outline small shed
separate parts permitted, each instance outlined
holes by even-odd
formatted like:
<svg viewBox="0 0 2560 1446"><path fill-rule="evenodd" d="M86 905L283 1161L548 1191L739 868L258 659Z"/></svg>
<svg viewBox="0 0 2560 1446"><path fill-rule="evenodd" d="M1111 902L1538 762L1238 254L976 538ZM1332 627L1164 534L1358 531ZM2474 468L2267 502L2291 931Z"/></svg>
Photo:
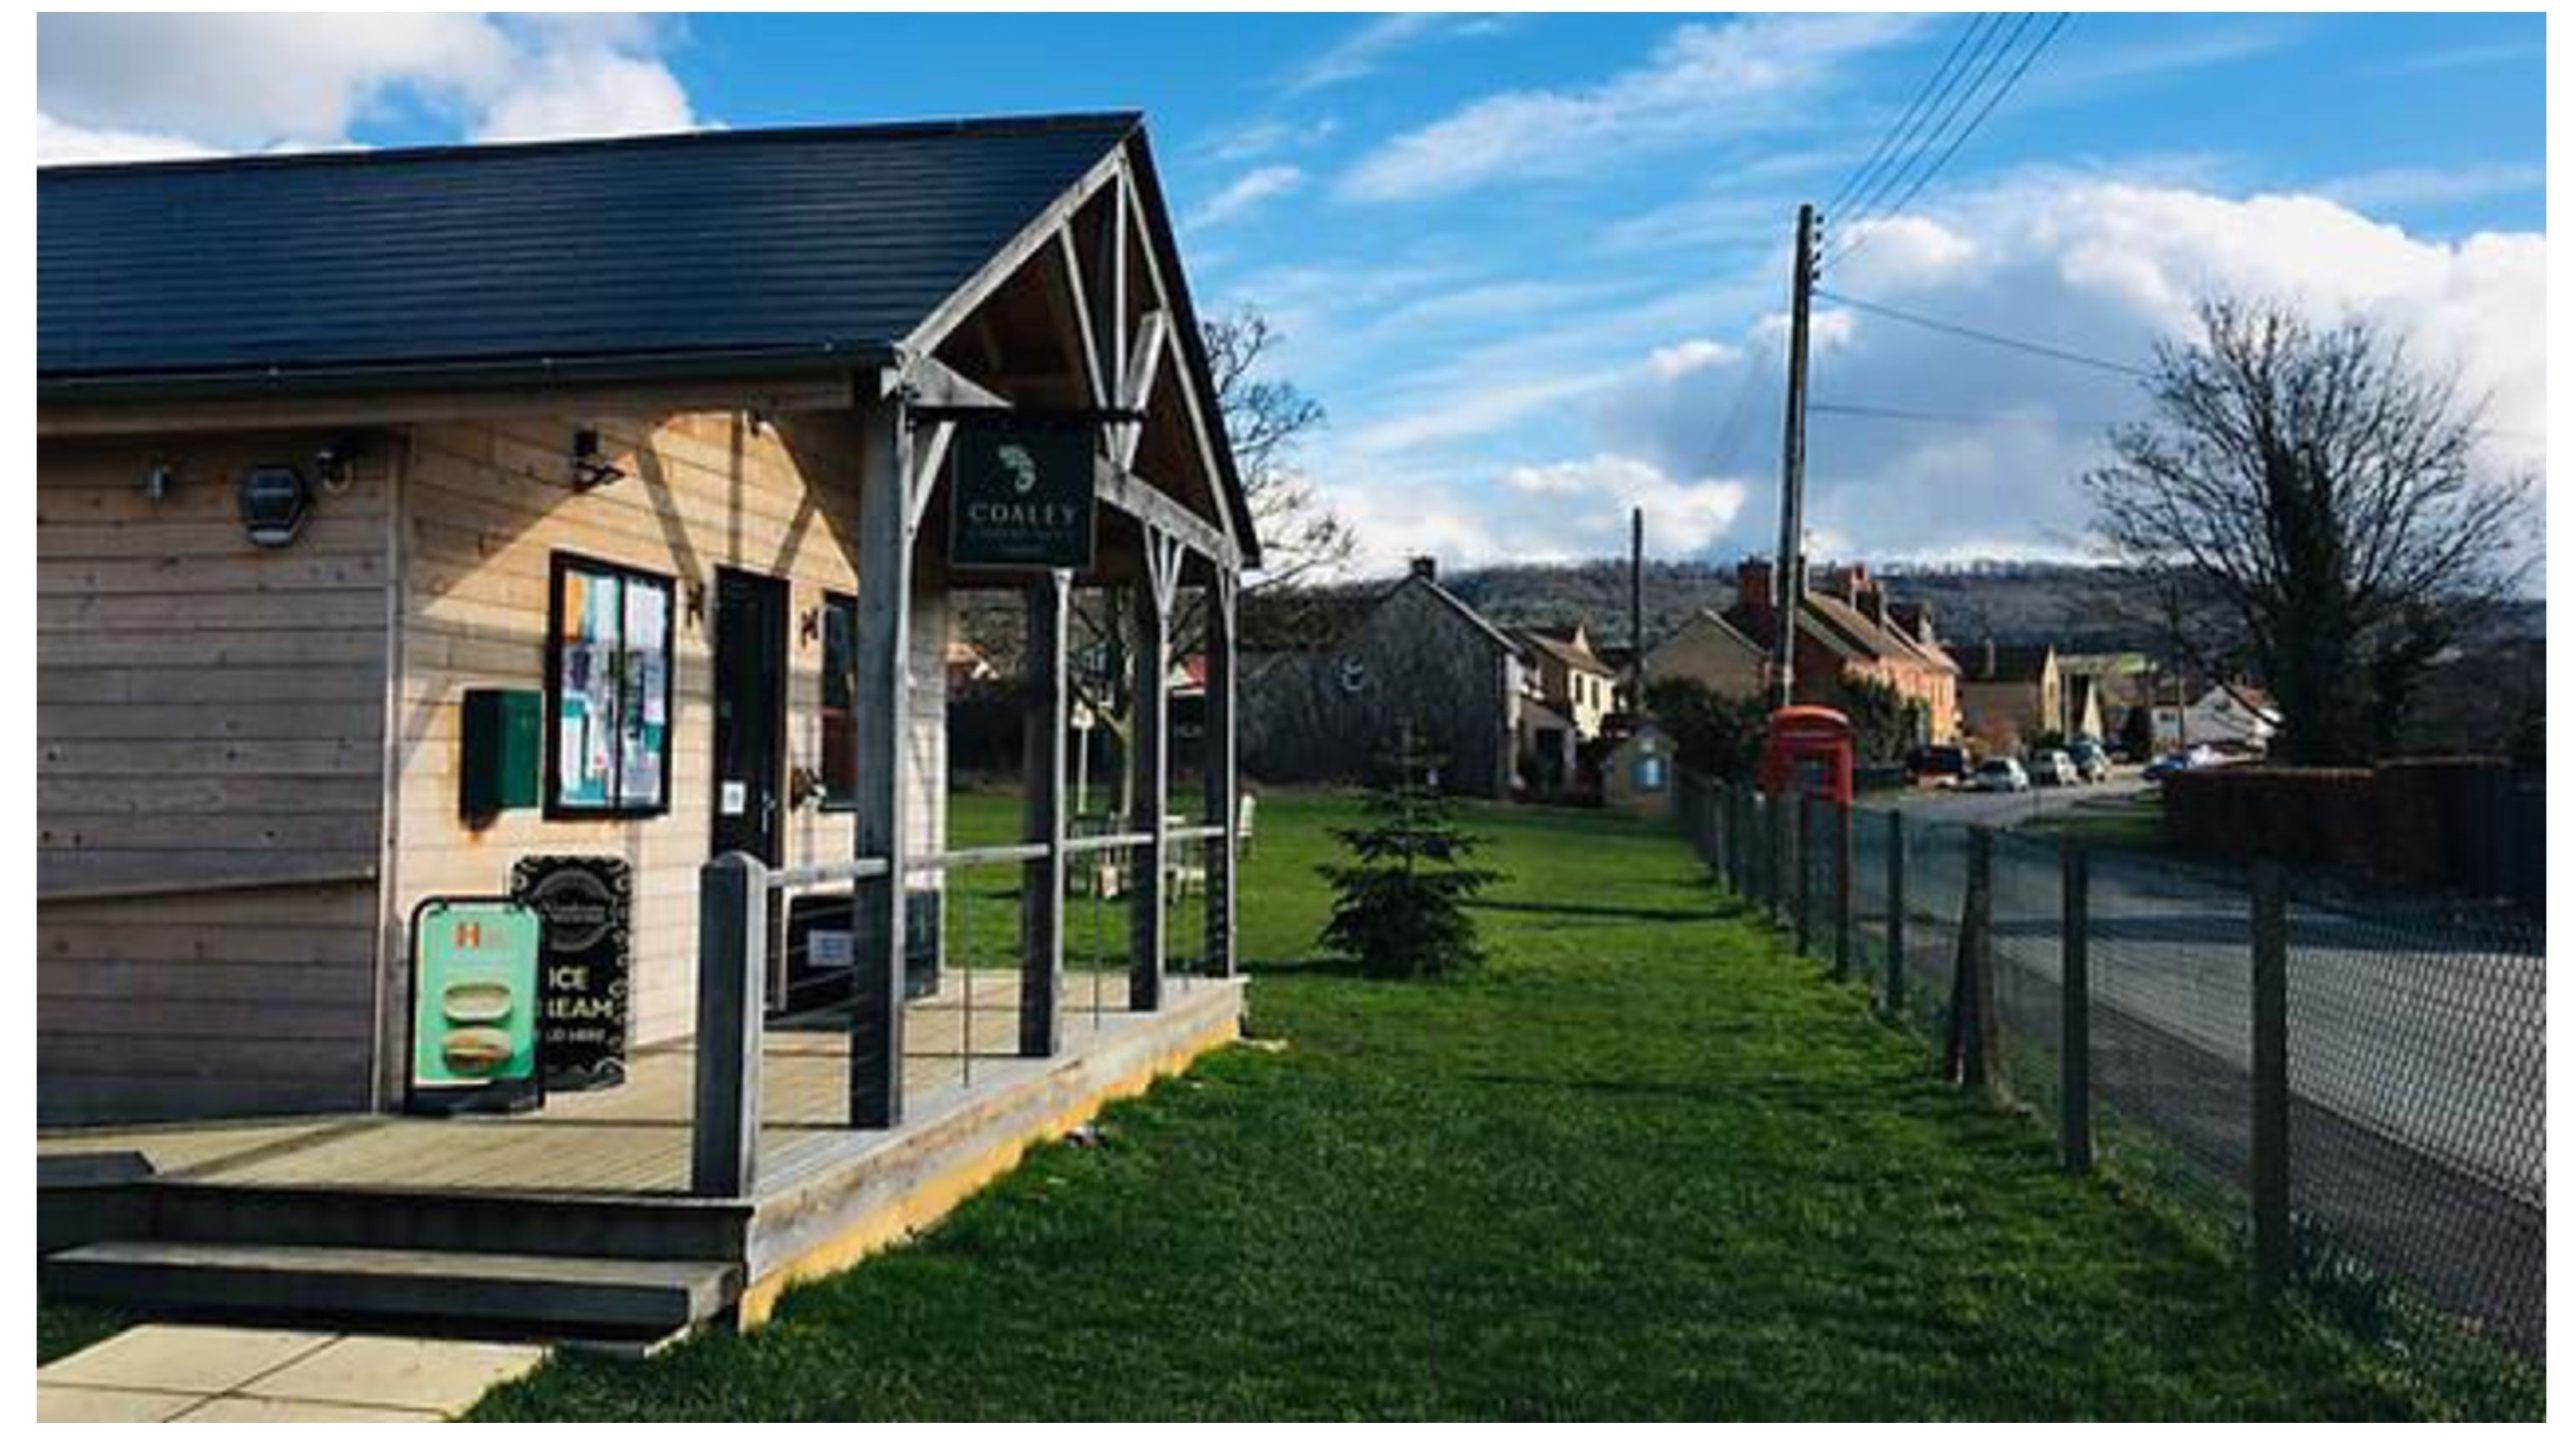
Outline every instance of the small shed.
<svg viewBox="0 0 2560 1446"><path fill-rule="evenodd" d="M1603 804L1610 809L1648 817L1665 816L1670 810L1677 751L1676 741L1656 720L1646 717L1637 719L1628 732L1613 745L1599 766Z"/></svg>

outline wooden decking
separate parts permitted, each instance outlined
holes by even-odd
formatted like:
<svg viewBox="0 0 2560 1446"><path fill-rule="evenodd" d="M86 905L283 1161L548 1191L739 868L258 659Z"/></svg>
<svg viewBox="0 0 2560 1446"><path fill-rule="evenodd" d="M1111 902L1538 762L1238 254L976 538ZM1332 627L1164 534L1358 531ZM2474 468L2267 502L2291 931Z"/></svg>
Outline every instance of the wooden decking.
<svg viewBox="0 0 2560 1446"><path fill-rule="evenodd" d="M453 1119L371 1116L49 1133L39 1137L39 1153L140 1151L161 1179L213 1185L346 1188L464 1194L675 1195L686 1191L690 1161L693 1055L688 1042L640 1050L620 1088L551 1097L539 1112L520 1116ZM940 994L908 1006L906 1084L913 1117L928 1118L961 1096L1025 1080L1053 1062L1016 1058L1018 976L1011 970L956 971ZM759 1149L766 1183L779 1188L882 1132L847 1131L849 1039L822 1019L769 1029L766 1040ZM1126 976L1070 974L1062 1055L1073 1056L1142 1020L1128 1013ZM1178 1004L1188 986L1216 987L1178 976L1167 983L1169 1002Z"/></svg>

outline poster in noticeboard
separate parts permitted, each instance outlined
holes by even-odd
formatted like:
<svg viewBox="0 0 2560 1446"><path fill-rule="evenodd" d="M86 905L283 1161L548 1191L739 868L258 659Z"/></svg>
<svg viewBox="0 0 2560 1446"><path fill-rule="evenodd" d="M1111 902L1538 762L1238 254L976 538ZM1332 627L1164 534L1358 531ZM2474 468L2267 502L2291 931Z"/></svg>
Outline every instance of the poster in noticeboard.
<svg viewBox="0 0 2560 1446"><path fill-rule="evenodd" d="M421 1112L514 1111L538 1105L542 1092L538 1052L539 968L543 931L540 914L515 900L498 898L430 898L417 905L411 923L412 1005L410 1107Z"/></svg>
<svg viewBox="0 0 2560 1446"><path fill-rule="evenodd" d="M575 557L556 556L553 590L550 811L553 815L613 817L662 813L667 804L669 737L672 721L672 581L654 574Z"/></svg>

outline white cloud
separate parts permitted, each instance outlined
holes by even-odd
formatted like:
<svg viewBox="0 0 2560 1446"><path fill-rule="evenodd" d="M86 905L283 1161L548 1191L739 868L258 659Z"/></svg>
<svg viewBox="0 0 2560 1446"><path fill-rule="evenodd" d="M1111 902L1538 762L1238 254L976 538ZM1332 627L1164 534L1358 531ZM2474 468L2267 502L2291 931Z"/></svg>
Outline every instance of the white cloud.
<svg viewBox="0 0 2560 1446"><path fill-rule="evenodd" d="M1283 86L1288 93L1299 94L1360 79L1376 72L1390 55L1441 35L1464 37L1493 33L1482 27L1461 23L1469 17L1431 13L1399 13L1371 17L1292 73Z"/></svg>
<svg viewBox="0 0 2560 1446"><path fill-rule="evenodd" d="M2541 469L2545 420L2545 238L2490 232L2451 242L2419 238L2324 198L2297 195L2219 196L2196 190L2040 174L1957 195L1879 231L1825 280L1860 298L2105 360L2143 364L2158 338L2190 336L2198 298L2224 294L2286 302L2322 324L2361 314L2406 333L2421 364L2453 370L2488 407L2482 462L2493 469ZM1901 418L1817 414L1808 439L1808 522L1843 546L1891 558L2069 555L2081 549L2088 510L2077 480L2101 454L2103 424L2143 415L2148 403L2135 380L1836 308L1817 309L1813 402L1901 412ZM1728 467L1755 480L1730 533L1732 545L1766 550L1775 539L1774 454L1780 411L1774 385L1736 411L1737 367L1664 376L1637 368L1591 406L1599 446L1682 476ZM1747 444L1737 458L1718 447L1728 417L1738 417ZM1781 320L1764 314L1744 329L1765 342Z"/></svg>
<svg viewBox="0 0 2560 1446"><path fill-rule="evenodd" d="M1604 551L1624 530L1630 509L1644 507L1649 535L1671 553L1696 552L1719 541L1741 511L1747 491L1742 482L1702 477L1683 483L1650 462L1606 452L1586 458L1510 469L1500 481L1511 495L1503 510L1506 518L1526 536L1588 540L1592 551Z"/></svg>
<svg viewBox="0 0 2560 1446"><path fill-rule="evenodd" d="M38 57L39 161L344 146L366 122L404 113L445 122L476 140L682 129L695 123L681 86L660 56L675 32L658 18L611 15L492 17L463 14L184 14L52 14L40 18Z"/></svg>
<svg viewBox="0 0 2560 1446"><path fill-rule="evenodd" d="M1648 358L1648 367L1656 377L1666 381L1674 380L1705 367L1727 364L1741 355L1737 348L1709 339L1697 338L1654 349Z"/></svg>
<svg viewBox="0 0 2560 1446"><path fill-rule="evenodd" d="M2386 168L2339 178L2316 187L2317 193L2340 204L2361 209L2387 210L2449 204L2540 191L2546 183L2545 167L2536 163L2486 163L2468 166L2437 168Z"/></svg>
<svg viewBox="0 0 2560 1446"><path fill-rule="evenodd" d="M1714 24L1687 24L1673 30L1645 63L1585 89L1508 91L1478 100L1445 117L1392 138L1360 161L1344 178L1343 194L1358 201L1392 201L1450 195L1499 180L1579 174L1603 157L1621 159L1672 141L1744 133L1813 107L1842 60L1904 38L1929 21L1926 17L1758 16Z"/></svg>
<svg viewBox="0 0 2560 1446"><path fill-rule="evenodd" d="M39 110L36 117L37 157L43 164L74 164L91 162L187 159L219 154L211 148L179 136L76 126L58 121Z"/></svg>
<svg viewBox="0 0 2560 1446"><path fill-rule="evenodd" d="M1187 218L1188 229L1205 230L1237 218L1265 202L1296 189L1303 180L1303 172L1295 165L1279 164L1252 169L1224 187Z"/></svg>

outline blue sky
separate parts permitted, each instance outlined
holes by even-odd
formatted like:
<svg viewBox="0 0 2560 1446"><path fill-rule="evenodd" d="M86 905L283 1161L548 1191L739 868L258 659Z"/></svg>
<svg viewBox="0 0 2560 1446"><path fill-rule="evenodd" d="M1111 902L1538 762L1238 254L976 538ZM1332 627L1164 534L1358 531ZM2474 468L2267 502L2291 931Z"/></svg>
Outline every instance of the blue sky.
<svg viewBox="0 0 2560 1446"><path fill-rule="evenodd" d="M1330 412L1301 462L1367 538L1367 567L1427 549L1456 562L1585 554L1615 546L1627 505L1644 504L1670 550L1720 555L1768 546L1778 400L1769 356L1792 206L1833 194L1973 22L1952 16L697 16L677 20L376 17L46 19L39 30L39 150L59 157L1131 107L1147 111L1196 290L1208 306L1258 305L1289 335L1276 362ZM2544 23L2542 16L2081 16L2070 21L1996 111L1903 212L1833 238L1839 292L2099 356L2135 360L2206 291L2276 295L2313 311L2379 314L2490 399L2494 464L2539 468L2543 433ZM2000 351L1827 304L1816 327L1815 400L1933 419L1817 416L1808 466L1816 550L1887 557L2074 554L2083 515L2072 479L2094 455L2097 425L2139 409L2123 377Z"/></svg>

